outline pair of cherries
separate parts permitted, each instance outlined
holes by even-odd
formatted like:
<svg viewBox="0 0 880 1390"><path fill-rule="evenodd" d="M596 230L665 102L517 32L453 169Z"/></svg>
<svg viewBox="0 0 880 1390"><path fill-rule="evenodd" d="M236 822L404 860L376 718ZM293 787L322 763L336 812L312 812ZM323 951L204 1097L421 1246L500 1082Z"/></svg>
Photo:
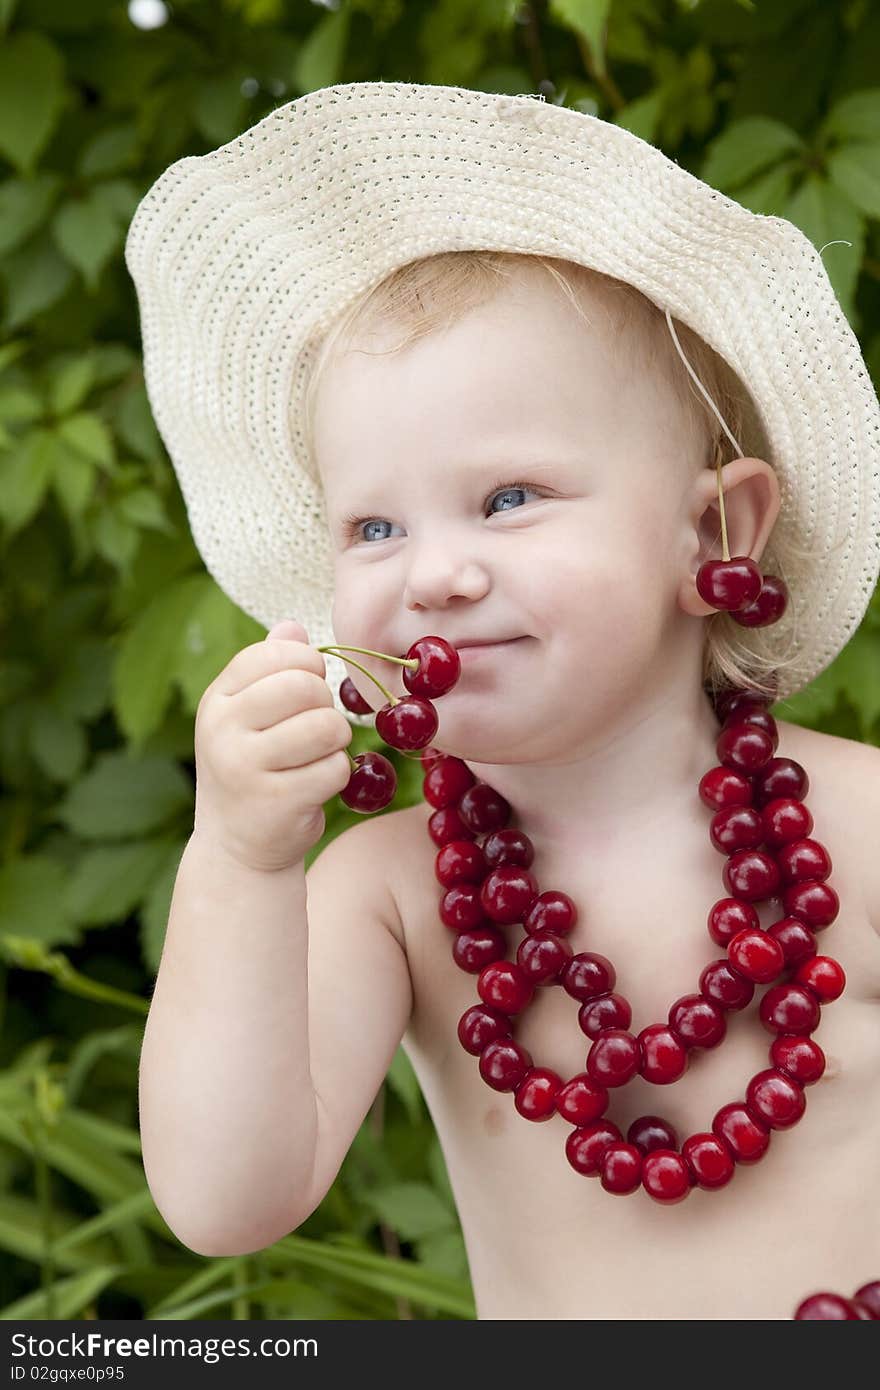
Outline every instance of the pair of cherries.
<svg viewBox="0 0 880 1390"><path fill-rule="evenodd" d="M358 652L379 657L402 666L402 680L410 695L397 698L357 661L350 661L374 682L386 697L386 703L376 712L375 728L388 746L407 752L426 748L436 733L439 721L433 700L451 690L460 677L461 663L457 650L442 637L430 635L419 639L410 646L403 659L358 647L320 646L319 651L337 655L341 652ZM377 811L391 803L397 788L397 777L392 763L379 751L369 750L354 756L352 775L340 794L342 801L353 810L365 814ZM372 714L372 710L349 677L340 684L340 700L351 713Z"/></svg>

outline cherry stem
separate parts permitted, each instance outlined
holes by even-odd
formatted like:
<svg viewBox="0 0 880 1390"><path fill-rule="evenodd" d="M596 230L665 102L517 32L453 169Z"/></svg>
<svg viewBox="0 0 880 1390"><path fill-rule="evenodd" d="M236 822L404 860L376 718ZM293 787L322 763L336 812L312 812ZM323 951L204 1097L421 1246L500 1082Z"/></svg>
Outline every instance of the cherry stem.
<svg viewBox="0 0 880 1390"><path fill-rule="evenodd" d="M398 698L391 692L370 672L360 663L349 657L341 657L340 655L339 659L344 660L347 664L351 664L359 670L377 685L382 692L388 702L393 706L400 702ZM332 648L324 646L316 649L321 652L328 652L329 654L338 655Z"/></svg>
<svg viewBox="0 0 880 1390"><path fill-rule="evenodd" d="M719 456L716 466L720 515L722 534L722 557L724 561L729 561L730 557L727 534L723 494L722 477L722 464Z"/></svg>
<svg viewBox="0 0 880 1390"><path fill-rule="evenodd" d="M404 666L413 671L417 670L419 666L419 658L398 658L384 653L362 648L357 646L344 646L334 644L326 646L318 647L317 651L335 654L341 651L358 652L362 654L370 655Z"/></svg>

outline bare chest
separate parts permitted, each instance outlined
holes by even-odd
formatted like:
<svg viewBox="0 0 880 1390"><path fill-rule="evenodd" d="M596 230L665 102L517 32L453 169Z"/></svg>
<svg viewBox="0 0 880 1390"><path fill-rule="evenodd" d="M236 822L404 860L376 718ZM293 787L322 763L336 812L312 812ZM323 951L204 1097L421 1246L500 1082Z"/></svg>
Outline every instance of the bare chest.
<svg viewBox="0 0 880 1390"><path fill-rule="evenodd" d="M477 1060L462 1049L456 1032L459 1017L478 1000L475 976L460 971L451 957L452 934L437 916L442 889L434 875L435 848L427 832L428 807L413 808L399 896L415 1005L404 1042L437 1127L458 1204L481 1316L511 1316L499 1309L517 1307L519 1316L615 1316L615 1268L623 1290L631 1257L650 1239L653 1257L683 1260L686 1271L709 1232L727 1241L731 1260L754 1260L754 1225L742 1219L747 1194L764 1239L782 1238L785 1207L779 1202L780 1184L795 1180L821 1204L828 1162L841 1164L847 1190L867 1178L880 1136L880 1108L873 1085L880 1059L880 938L866 918L860 846L847 831L844 797L816 736L787 724L789 756L801 757L812 778L807 801L814 818L813 835L825 845L834 866L829 881L840 897L840 916L819 935L819 950L839 959L847 974L847 990L823 1015L816 1037L827 1057L826 1074L808 1093L808 1111L795 1128L773 1134L772 1153L752 1169L740 1169L724 1193L693 1192L685 1205L661 1209L642 1193L614 1200L568 1165L563 1147L571 1128L560 1116L532 1124L515 1112L512 1094L492 1091L479 1075ZM701 970L724 953L707 934L707 916L714 901L727 895L721 879L724 859L708 840L709 814L695 794L693 812L634 843L609 841L564 858L548 851L532 867L541 889L563 888L578 904L579 920L569 938L573 951L595 951L613 960L617 990L632 1006L632 1031L666 1020L671 1003L698 990ZM691 1051L688 1072L673 1086L654 1086L638 1077L613 1093L608 1115L624 1132L641 1115L659 1115L672 1125L680 1138L709 1129L720 1106L743 1098L749 1078L767 1066L770 1037L757 1016L763 988L757 987L752 1005L726 1016L727 1035L717 1048ZM517 1019L513 1033L538 1066L550 1067L566 1080L583 1071L590 1042L578 1024L578 1001L553 986L536 989L535 1000ZM542 1313L541 1259L548 1259L548 1279L555 1283L560 1268L569 1268L580 1298L591 1281L580 1243L604 1235L616 1242L617 1254L591 1295L611 1300L605 1313ZM816 1242L802 1249L796 1232L785 1237L791 1260L809 1261ZM756 905L765 928L782 915L781 903L773 899ZM880 1229L868 1233L852 1207L852 1241L880 1239ZM847 1214L838 1207L838 1238L847 1249ZM533 1272L528 1290L509 1273L520 1266ZM511 959L524 930L507 927ZM741 1308L728 1316L762 1316ZM678 1316L658 1310L645 1316Z"/></svg>

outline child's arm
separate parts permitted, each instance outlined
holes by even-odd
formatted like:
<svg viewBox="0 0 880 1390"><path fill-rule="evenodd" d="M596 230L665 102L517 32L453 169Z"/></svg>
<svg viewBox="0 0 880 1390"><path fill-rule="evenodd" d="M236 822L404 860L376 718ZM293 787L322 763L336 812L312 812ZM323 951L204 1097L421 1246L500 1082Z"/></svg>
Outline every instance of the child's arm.
<svg viewBox="0 0 880 1390"><path fill-rule="evenodd" d="M265 1248L302 1223L324 1197L383 1079L410 1015L411 993L406 958L388 924L395 908L385 881L389 816L359 823L329 843L306 875L302 863L273 872L247 868L195 832L187 845L177 876L161 964L143 1040L140 1079L140 1110L144 1168L158 1209L183 1244L204 1255L242 1254Z"/></svg>

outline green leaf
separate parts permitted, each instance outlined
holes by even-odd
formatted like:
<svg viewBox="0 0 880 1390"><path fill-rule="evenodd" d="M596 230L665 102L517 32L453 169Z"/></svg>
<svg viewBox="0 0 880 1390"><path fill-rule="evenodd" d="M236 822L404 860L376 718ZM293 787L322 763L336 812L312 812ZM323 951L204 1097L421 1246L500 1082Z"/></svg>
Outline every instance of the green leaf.
<svg viewBox="0 0 880 1390"><path fill-rule="evenodd" d="M835 292L845 312L851 317L853 310L853 298L864 249L865 233L864 221L847 197L834 186L810 173L786 205L784 216L800 228L822 255L822 261ZM829 243L851 242L852 246Z"/></svg>
<svg viewBox="0 0 880 1390"><path fill-rule="evenodd" d="M94 384L95 378L95 363L93 358L85 352L66 360L53 371L50 378L49 395L50 407L56 415L65 415L80 405Z"/></svg>
<svg viewBox="0 0 880 1390"><path fill-rule="evenodd" d="M140 139L136 125L132 122L126 122L101 131L84 145L78 161L78 172L85 177L105 176L121 172L134 166L137 162L140 149Z"/></svg>
<svg viewBox="0 0 880 1390"><path fill-rule="evenodd" d="M119 509L122 515L138 527L157 530L169 535L175 534L175 528L168 517L160 497L152 488L140 487L124 494L119 500Z"/></svg>
<svg viewBox="0 0 880 1390"><path fill-rule="evenodd" d="M47 946L79 944L80 936L66 897L67 874L62 866L46 855L36 853L8 861L0 867L0 931L26 936Z"/></svg>
<svg viewBox="0 0 880 1390"><path fill-rule="evenodd" d="M421 1089L415 1072L410 1061L402 1047L398 1047L394 1054L386 1079L391 1088L398 1096L405 1106L411 1123L415 1125L419 1123L424 1113Z"/></svg>
<svg viewBox="0 0 880 1390"><path fill-rule="evenodd" d="M133 912L150 891L155 876L167 863L169 852L169 838L152 838L119 845L101 846L86 850L80 856L67 886L68 904L78 923L91 926L123 920Z"/></svg>
<svg viewBox="0 0 880 1390"><path fill-rule="evenodd" d="M412 1240L454 1227L456 1218L434 1190L424 1182L401 1182L371 1189L366 1195L366 1200L383 1222L391 1227L402 1239Z"/></svg>
<svg viewBox="0 0 880 1390"><path fill-rule="evenodd" d="M247 102L241 91L242 80L249 75L246 68L237 67L230 73L222 76L205 79L198 84L193 104L193 116L199 132L214 145L225 144L234 138L247 124Z"/></svg>
<svg viewBox="0 0 880 1390"><path fill-rule="evenodd" d="M33 1293L29 1293L0 1309L0 1316L4 1321L19 1322L50 1317L56 1319L79 1318L84 1317L87 1309L93 1307L96 1298L118 1278L125 1268L123 1264L97 1265L78 1274L71 1274L70 1279L56 1279L52 1286L53 1299L51 1305L44 1290L40 1288Z"/></svg>
<svg viewBox="0 0 880 1390"><path fill-rule="evenodd" d="M880 89L872 88L849 93L836 102L820 127L822 134L838 136L845 140L862 140L875 141L880 140Z"/></svg>
<svg viewBox="0 0 880 1390"><path fill-rule="evenodd" d="M72 449L65 441L56 435L57 450L53 465L52 488L68 520L71 524L83 516L94 493L97 474L96 466L93 461Z"/></svg>
<svg viewBox="0 0 880 1390"><path fill-rule="evenodd" d="M158 973L173 893L180 862L187 843L184 838L170 843L164 864L156 871L152 884L143 901L140 914L141 930L141 955L145 966L153 977Z"/></svg>
<svg viewBox="0 0 880 1390"><path fill-rule="evenodd" d="M418 1241L416 1247L420 1262L426 1269L453 1278L467 1279L469 1275L469 1265L464 1240L459 1230L449 1230L429 1234Z"/></svg>
<svg viewBox="0 0 880 1390"><path fill-rule="evenodd" d="M0 185L0 255L5 255L26 240L47 218L61 184L61 179L55 173L41 172L31 178L25 179L8 179Z"/></svg>
<svg viewBox="0 0 880 1390"><path fill-rule="evenodd" d="M337 82L341 73L350 22L350 9L344 4L335 12L327 14L314 25L301 47L294 64L292 79L298 93L303 94Z"/></svg>
<svg viewBox="0 0 880 1390"><path fill-rule="evenodd" d="M605 39L611 0L550 0L549 13L552 18L581 35L588 41L595 61L597 72L603 77L606 73Z"/></svg>
<svg viewBox="0 0 880 1390"><path fill-rule="evenodd" d="M804 142L796 131L779 121L764 116L754 116L735 121L710 143L707 156L700 171L700 178L718 189L726 191L751 178L789 155L805 152Z"/></svg>
<svg viewBox="0 0 880 1390"><path fill-rule="evenodd" d="M51 481L55 460L55 441L51 431L44 429L36 429L26 436L13 451L0 456L0 514L10 535L18 532L29 523L40 509Z"/></svg>
<svg viewBox="0 0 880 1390"><path fill-rule="evenodd" d="M105 839L113 841L160 830L173 820L192 813L193 787L178 764L170 759L148 755L136 757L122 750L100 753L92 770L76 783L56 808L56 816L74 833L87 840Z"/></svg>
<svg viewBox="0 0 880 1390"><path fill-rule="evenodd" d="M43 415L44 406L42 400L35 392L23 387L10 386L5 388L0 388L0 423L29 423Z"/></svg>
<svg viewBox="0 0 880 1390"><path fill-rule="evenodd" d="M98 718L107 708L109 701L111 650L109 644L99 636L80 635L75 629L67 634L76 638L60 650L61 665L51 691L53 700L75 717L88 721ZM68 596L60 596L45 626L45 640L48 645L53 642L51 619L57 613L62 622L67 616L71 607ZM73 598L77 597L83 591L74 591Z"/></svg>
<svg viewBox="0 0 880 1390"><path fill-rule="evenodd" d="M848 197L855 206L870 217L880 218L880 139L873 142L855 142L846 144L827 157L828 176L832 183Z"/></svg>
<svg viewBox="0 0 880 1390"><path fill-rule="evenodd" d="M39 698L32 701L29 712L28 746L35 762L52 782L70 783L88 761L88 741L81 724L73 715L49 699Z"/></svg>
<svg viewBox="0 0 880 1390"><path fill-rule="evenodd" d="M64 104L64 63L60 51L41 34L21 31L5 41L0 49L0 149L21 171L30 172L55 130Z"/></svg>
<svg viewBox="0 0 880 1390"><path fill-rule="evenodd" d="M122 244L124 232L115 211L107 206L107 202L93 191L82 198L68 201L59 208L53 219L52 228L57 245L70 263L82 273L90 290L96 290L101 270Z"/></svg>
<svg viewBox="0 0 880 1390"><path fill-rule="evenodd" d="M74 280L74 274L68 262L58 253L47 232L4 259L2 269L6 290L6 306L3 327L7 332L29 323L40 313L56 304L68 290Z"/></svg>
<svg viewBox="0 0 880 1390"><path fill-rule="evenodd" d="M102 418L92 412L80 412L68 417L59 423L56 433L74 450L110 471L115 461L115 450L111 434Z"/></svg>
<svg viewBox="0 0 880 1390"><path fill-rule="evenodd" d="M648 142L654 141L662 108L662 91L656 89L629 103L613 115L613 123L620 126Z"/></svg>
<svg viewBox="0 0 880 1390"><path fill-rule="evenodd" d="M739 185L731 196L744 207L756 213L766 216L781 216L791 196L796 170L800 169L801 163L799 158L782 161L746 183Z"/></svg>
<svg viewBox="0 0 880 1390"><path fill-rule="evenodd" d="M187 633L198 612L206 591L214 582L200 572L174 581L155 597L122 636L112 678L114 710L121 729L128 738L139 743L160 726L171 697L173 684L186 660Z"/></svg>
<svg viewBox="0 0 880 1390"><path fill-rule="evenodd" d="M113 418L114 427L126 446L150 463L162 458L161 441L153 419L146 391L142 383L136 383L122 393L115 410Z"/></svg>

